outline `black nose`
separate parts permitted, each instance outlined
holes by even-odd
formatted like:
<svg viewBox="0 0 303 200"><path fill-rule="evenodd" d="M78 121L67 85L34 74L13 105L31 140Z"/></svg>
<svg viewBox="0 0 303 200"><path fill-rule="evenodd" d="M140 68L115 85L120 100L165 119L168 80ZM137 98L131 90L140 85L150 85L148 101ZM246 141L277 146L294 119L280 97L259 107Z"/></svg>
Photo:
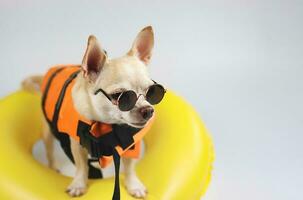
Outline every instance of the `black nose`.
<svg viewBox="0 0 303 200"><path fill-rule="evenodd" d="M143 118L143 119L147 120L151 118L153 114L154 110L151 106L149 106L145 107L140 108L139 113L140 111L140 113Z"/></svg>

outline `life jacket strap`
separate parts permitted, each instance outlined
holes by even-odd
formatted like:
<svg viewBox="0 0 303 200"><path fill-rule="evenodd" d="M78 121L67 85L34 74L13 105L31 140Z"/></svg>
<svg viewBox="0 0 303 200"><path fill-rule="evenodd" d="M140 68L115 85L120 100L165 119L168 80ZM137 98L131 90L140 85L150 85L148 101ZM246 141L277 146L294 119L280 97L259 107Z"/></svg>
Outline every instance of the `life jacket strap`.
<svg viewBox="0 0 303 200"><path fill-rule="evenodd" d="M89 166L88 174L88 178L91 179L96 179L103 178L103 176L101 170L96 168L92 165L92 163L97 162L99 163L99 159L90 158L89 160L88 158L88 168Z"/></svg>
<svg viewBox="0 0 303 200"><path fill-rule="evenodd" d="M140 129L129 126L125 124L112 124L112 131L109 132L101 136L97 137L94 136L90 133L91 125L79 120L77 130L77 135L80 139L80 144L87 149L90 155L95 158L99 158L103 156L110 156L113 154L113 150L116 146L120 146L124 150L128 148L133 149L134 147L134 139L133 137Z"/></svg>
<svg viewBox="0 0 303 200"><path fill-rule="evenodd" d="M118 152L117 153L116 149L113 149L113 156L115 172L115 176L114 191L113 195L112 200L120 200L120 184L119 182L120 178L119 180L120 164L120 156Z"/></svg>

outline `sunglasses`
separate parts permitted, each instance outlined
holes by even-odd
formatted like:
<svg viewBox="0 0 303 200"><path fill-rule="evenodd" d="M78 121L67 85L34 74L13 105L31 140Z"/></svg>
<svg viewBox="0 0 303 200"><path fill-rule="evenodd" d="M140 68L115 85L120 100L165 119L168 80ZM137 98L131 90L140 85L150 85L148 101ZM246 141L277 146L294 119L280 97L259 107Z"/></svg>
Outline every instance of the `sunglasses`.
<svg viewBox="0 0 303 200"><path fill-rule="evenodd" d="M107 98L110 101L115 105L117 105L120 110L123 111L129 111L134 108L135 105L138 99L141 95L143 95L148 102L152 105L156 105L156 104L160 103L163 98L165 93L166 93L166 89L161 85L153 81L154 83L153 85L149 86L144 96L143 94L136 95L138 94L134 91L132 90L129 90L112 94L108 94L102 89L101 88L97 90L94 94L96 95L100 92L102 92Z"/></svg>

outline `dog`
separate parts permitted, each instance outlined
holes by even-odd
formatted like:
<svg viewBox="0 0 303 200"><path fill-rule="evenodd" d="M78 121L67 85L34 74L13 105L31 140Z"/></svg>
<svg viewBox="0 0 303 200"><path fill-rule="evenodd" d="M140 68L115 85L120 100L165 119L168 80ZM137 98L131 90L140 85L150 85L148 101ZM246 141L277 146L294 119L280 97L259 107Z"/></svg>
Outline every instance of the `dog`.
<svg viewBox="0 0 303 200"><path fill-rule="evenodd" d="M82 61L80 74L76 77L75 83L72 89L72 96L73 104L78 113L84 116L85 118L110 124L125 124L137 128L143 128L153 115L154 108L152 104L144 98L144 95L139 95L134 108L128 111L122 111L108 100L105 95L93 95L95 88L101 88L109 94L118 94L127 89L134 91L138 94L145 94L147 89L155 83L149 76L148 69L148 65L150 61L154 44L154 34L151 26L147 26L141 30L135 39L130 49L125 55L110 60L95 36L89 36L86 50ZM88 171L87 158L88 160L88 152L74 139L70 138L71 151L75 161L76 173L72 181L66 191L72 197L82 196L87 191ZM125 168L125 180L124 184L129 194L137 198L145 198L147 194L147 189L137 176L135 170L135 160L131 158L122 158ZM47 120L43 120L43 138L46 148L48 163L49 167L55 169L53 147L54 135L52 134ZM29 91L37 91L41 85L43 76L33 76L24 80L22 83L23 88Z"/></svg>

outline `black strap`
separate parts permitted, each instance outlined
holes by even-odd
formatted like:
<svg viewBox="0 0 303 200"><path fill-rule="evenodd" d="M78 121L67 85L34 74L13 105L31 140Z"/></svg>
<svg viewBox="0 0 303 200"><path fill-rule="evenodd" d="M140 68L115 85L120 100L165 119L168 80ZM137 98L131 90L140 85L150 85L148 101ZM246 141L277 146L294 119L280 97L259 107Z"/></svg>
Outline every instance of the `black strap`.
<svg viewBox="0 0 303 200"><path fill-rule="evenodd" d="M119 179L120 163L120 156L118 152L117 152L115 148L113 151L113 156L115 171L115 178L114 191L113 195L112 200L120 200L120 188Z"/></svg>
<svg viewBox="0 0 303 200"><path fill-rule="evenodd" d="M45 106L46 99L48 96L49 90L52 83L54 79L62 70L66 69L66 67L61 67L57 69L53 73L48 80L47 84L43 93L42 100L42 108L44 116L48 123L52 133L59 141L62 148L64 152L73 163L74 163L74 161L71 150L70 144L70 140L68 135L59 133L58 128L57 130L57 125L53 123L52 122L50 119L49 120L46 113Z"/></svg>
<svg viewBox="0 0 303 200"><path fill-rule="evenodd" d="M62 87L61 91L55 106L54 116L52 122L53 123L57 126L58 118L60 110L63 100L64 99L67 88L71 82L75 79L80 71L81 70L79 70L75 72L70 75L68 79L67 79Z"/></svg>
<svg viewBox="0 0 303 200"><path fill-rule="evenodd" d="M112 124L112 131L102 135L103 136L96 137L90 133L91 125L80 120L78 120L77 135L80 139L80 144L86 148L92 157L99 158L103 156L111 156L113 152L113 147L118 146L122 147L123 151L131 146L131 150L134 146L134 140L133 136L140 131L140 129L132 127L128 125L124 124Z"/></svg>
<svg viewBox="0 0 303 200"><path fill-rule="evenodd" d="M92 159L88 159L88 164L89 168L88 173L88 178L90 179L94 179L103 178L103 176L101 170L96 168L91 164L94 162L98 162L99 164L99 159L95 160L97 159L90 158Z"/></svg>
<svg viewBox="0 0 303 200"><path fill-rule="evenodd" d="M63 70L65 68L61 67L63 68L59 68L53 72L53 73L50 77L46 85L42 98L42 109L45 117L49 123L50 123L50 122L47 117L45 109L45 106L46 98L48 94L49 89L53 80L57 74Z"/></svg>

